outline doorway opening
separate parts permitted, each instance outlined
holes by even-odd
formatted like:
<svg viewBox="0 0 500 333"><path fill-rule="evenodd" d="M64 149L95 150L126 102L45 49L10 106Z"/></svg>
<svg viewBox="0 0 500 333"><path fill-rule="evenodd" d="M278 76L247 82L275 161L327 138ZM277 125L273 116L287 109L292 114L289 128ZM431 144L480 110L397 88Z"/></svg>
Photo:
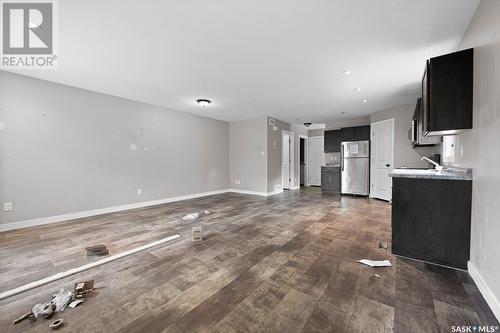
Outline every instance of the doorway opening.
<svg viewBox="0 0 500 333"><path fill-rule="evenodd" d="M299 179L300 177L299 184L301 186L305 186L305 179L304 175L305 169L305 139L301 137L299 139L300 143L299 160L300 169L299 174Z"/></svg>

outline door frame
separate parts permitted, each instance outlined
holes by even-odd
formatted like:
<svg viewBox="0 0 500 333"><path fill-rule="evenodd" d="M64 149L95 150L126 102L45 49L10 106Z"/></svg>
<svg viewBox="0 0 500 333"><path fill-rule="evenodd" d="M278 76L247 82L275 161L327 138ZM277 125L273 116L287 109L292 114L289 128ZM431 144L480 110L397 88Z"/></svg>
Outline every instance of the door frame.
<svg viewBox="0 0 500 333"><path fill-rule="evenodd" d="M394 117L371 123L370 126L370 180L369 197L374 198L373 194L375 175L375 168L376 166L373 160L375 155L374 151L376 143L374 139L375 136L374 127L372 126L384 123L390 123L392 128L392 134L391 138L392 144L392 151L390 164L394 169L394 162L395 140L395 118ZM392 184L392 178L390 183ZM391 202L392 200L392 194L391 196Z"/></svg>
<svg viewBox="0 0 500 333"><path fill-rule="evenodd" d="M299 163L298 182L299 183L298 187L300 188L300 176L301 178L300 169L300 139L304 139L304 164L305 162L304 169L304 186L309 186L308 177L308 169L309 165L308 160L308 146L309 140L308 142L309 137L304 135L299 135L299 154L298 159Z"/></svg>
<svg viewBox="0 0 500 333"><path fill-rule="evenodd" d="M289 173L290 175L289 180L290 178L289 188L290 190L295 188L295 183L294 164L294 132L293 132L286 130L282 130L282 141L284 135L288 135L289 137L289 164ZM283 179L283 173L282 176L282 188L284 188ZM282 161L283 153L282 151L281 157L281 161ZM283 166L281 165L282 174L283 172Z"/></svg>

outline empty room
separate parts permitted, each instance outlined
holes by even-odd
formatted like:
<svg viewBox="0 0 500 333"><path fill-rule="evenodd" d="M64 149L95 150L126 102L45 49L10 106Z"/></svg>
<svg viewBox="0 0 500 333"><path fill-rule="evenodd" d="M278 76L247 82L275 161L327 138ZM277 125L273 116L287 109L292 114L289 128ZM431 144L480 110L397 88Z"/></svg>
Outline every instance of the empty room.
<svg viewBox="0 0 500 333"><path fill-rule="evenodd" d="M0 332L305 332L440 332L500 332L500 35L500 0L256 0L252 1L0 0L0 306Z"/></svg>

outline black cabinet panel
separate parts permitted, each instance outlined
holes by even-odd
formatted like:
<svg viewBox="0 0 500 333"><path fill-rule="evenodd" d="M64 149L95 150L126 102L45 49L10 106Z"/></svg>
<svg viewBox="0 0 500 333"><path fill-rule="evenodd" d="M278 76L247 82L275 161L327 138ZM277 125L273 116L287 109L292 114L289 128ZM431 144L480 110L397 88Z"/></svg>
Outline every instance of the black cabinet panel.
<svg viewBox="0 0 500 333"><path fill-rule="evenodd" d="M392 251L394 254L466 270L469 257L471 213L472 189L472 181L401 178L393 178L392 227Z"/></svg>
<svg viewBox="0 0 500 333"><path fill-rule="evenodd" d="M322 193L327 194L340 194L341 190L341 180L340 167L322 167L321 172L321 187Z"/></svg>
<svg viewBox="0 0 500 333"><path fill-rule="evenodd" d="M370 140L370 126L368 125L366 126L358 126L354 128L355 130L355 140L357 141Z"/></svg>
<svg viewBox="0 0 500 333"><path fill-rule="evenodd" d="M341 131L339 130L329 130L324 132L324 153L340 152L341 140Z"/></svg>
<svg viewBox="0 0 500 333"><path fill-rule="evenodd" d="M423 79L423 105L426 121L424 125L426 134L429 135L440 135L455 134L466 129L472 129L473 87L473 49L465 50L429 59L427 63L427 69Z"/></svg>
<svg viewBox="0 0 500 333"><path fill-rule="evenodd" d="M353 127L349 127L347 128L342 128L341 131L341 141L355 141L355 128Z"/></svg>

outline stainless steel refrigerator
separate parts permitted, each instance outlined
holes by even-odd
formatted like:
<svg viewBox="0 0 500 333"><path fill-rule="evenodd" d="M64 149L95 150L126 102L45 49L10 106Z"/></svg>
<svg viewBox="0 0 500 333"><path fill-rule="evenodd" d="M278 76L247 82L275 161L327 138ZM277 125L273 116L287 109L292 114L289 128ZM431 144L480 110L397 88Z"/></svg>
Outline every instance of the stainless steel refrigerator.
<svg viewBox="0 0 500 333"><path fill-rule="evenodd" d="M341 151L342 155L341 160L341 194L351 194L368 196L369 192L369 141L350 141L350 142L341 142Z"/></svg>

